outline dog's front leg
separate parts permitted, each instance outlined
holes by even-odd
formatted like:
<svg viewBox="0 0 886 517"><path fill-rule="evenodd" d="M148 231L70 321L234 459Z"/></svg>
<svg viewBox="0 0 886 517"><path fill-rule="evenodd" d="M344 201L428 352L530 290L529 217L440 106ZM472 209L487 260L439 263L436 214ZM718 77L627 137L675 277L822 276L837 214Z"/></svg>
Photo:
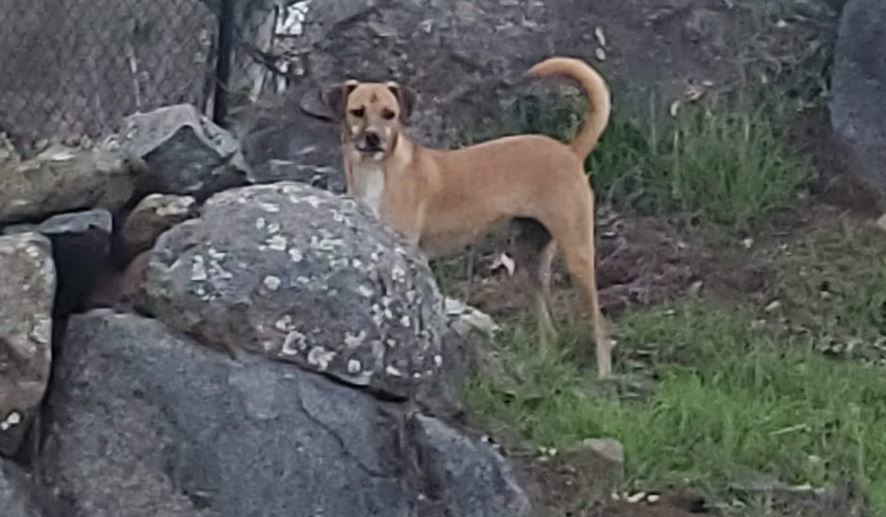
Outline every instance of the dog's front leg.
<svg viewBox="0 0 886 517"><path fill-rule="evenodd" d="M424 231L427 207L427 203L421 203L413 210L407 210L402 212L396 216L393 225L414 249L424 252L422 248L422 238Z"/></svg>

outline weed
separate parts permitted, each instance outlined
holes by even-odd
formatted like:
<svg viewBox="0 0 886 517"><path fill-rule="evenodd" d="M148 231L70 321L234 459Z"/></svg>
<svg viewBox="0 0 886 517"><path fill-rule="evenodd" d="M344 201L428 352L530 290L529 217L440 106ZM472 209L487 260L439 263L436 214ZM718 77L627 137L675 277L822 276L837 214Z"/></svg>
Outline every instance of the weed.
<svg viewBox="0 0 886 517"><path fill-rule="evenodd" d="M778 288L771 296L782 304L788 328L796 337L814 341L821 351L830 354L879 363L886 363L886 254L884 250L882 232L860 226L856 220L836 217L834 221L823 223L782 250L777 262Z"/></svg>
<svg viewBox="0 0 886 517"><path fill-rule="evenodd" d="M661 206L688 212L698 212L702 219L746 230L754 222L789 203L800 185L808 179L806 166L789 151L779 137L772 123L758 110L753 111L721 112L709 108L699 107L677 118L672 126L663 132L664 141L658 147L652 158L660 163L650 181L663 183L656 191L661 193L666 187L670 194L657 202Z"/></svg>

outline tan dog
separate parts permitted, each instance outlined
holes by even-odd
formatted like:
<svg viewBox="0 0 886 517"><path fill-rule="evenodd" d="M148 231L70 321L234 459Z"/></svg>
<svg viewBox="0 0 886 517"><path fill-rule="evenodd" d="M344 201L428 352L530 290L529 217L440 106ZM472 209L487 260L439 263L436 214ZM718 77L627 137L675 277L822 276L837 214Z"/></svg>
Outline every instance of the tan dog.
<svg viewBox="0 0 886 517"><path fill-rule="evenodd" d="M414 96L396 83L362 83L351 80L328 91L325 98L342 123L342 146L348 194L363 200L381 220L406 237L431 258L450 252L474 241L504 223L515 222L519 231L515 249L515 259L528 273L528 289L532 299L543 344L547 344L555 334L549 307L550 266L559 245L574 281L581 289L591 311L599 374L607 377L611 371L611 350L598 300L595 271L594 197L583 164L609 122L610 98L606 82L582 60L554 57L537 64L527 72L532 76L562 75L577 80L591 99L586 122L570 145L542 135L523 135L501 138L457 150L441 150L422 147L407 138L401 129L412 112Z"/></svg>

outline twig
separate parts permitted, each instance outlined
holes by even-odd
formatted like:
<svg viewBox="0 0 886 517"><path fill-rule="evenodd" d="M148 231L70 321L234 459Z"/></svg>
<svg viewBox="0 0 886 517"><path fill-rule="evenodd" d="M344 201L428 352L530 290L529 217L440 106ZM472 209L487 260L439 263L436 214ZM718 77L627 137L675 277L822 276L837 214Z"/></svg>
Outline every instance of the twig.
<svg viewBox="0 0 886 517"><path fill-rule="evenodd" d="M133 46L128 40L126 43L126 55L128 59L129 67L132 74L136 109L140 112L142 109L142 101L139 80L139 70L138 63Z"/></svg>

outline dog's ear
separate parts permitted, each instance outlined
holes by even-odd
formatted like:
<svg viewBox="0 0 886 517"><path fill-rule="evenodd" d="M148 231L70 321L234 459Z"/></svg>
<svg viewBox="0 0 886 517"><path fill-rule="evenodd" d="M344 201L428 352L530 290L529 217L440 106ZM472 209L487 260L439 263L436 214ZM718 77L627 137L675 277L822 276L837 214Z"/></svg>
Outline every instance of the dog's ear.
<svg viewBox="0 0 886 517"><path fill-rule="evenodd" d="M348 80L343 83L332 86L323 92L323 97L327 106L328 106L336 120L340 120L344 118L345 111L347 106L347 99L350 94L360 84L355 80Z"/></svg>
<svg viewBox="0 0 886 517"><path fill-rule="evenodd" d="M416 95L412 90L395 82L388 82L387 86L397 99L400 107L400 122L407 125L410 121L416 102Z"/></svg>

